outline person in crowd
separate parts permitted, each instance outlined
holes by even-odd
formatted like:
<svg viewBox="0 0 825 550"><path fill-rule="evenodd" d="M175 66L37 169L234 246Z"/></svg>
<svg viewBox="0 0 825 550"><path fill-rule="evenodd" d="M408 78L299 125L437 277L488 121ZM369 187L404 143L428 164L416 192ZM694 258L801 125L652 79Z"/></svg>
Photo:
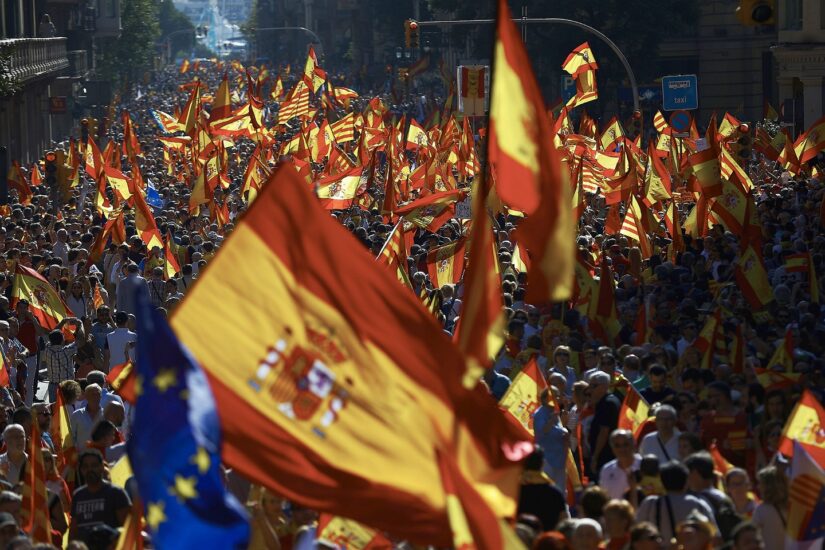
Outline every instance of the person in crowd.
<svg viewBox="0 0 825 550"><path fill-rule="evenodd" d="M663 404L656 409L655 416L655 421L656 431L646 434L642 439L639 450L642 455L656 455L661 465L673 459L679 459L679 437L681 433L676 427L677 421L677 415L676 410L672 405Z"/></svg>
<svg viewBox="0 0 825 550"><path fill-rule="evenodd" d="M766 548L782 548L785 543L785 533L788 520L789 492L787 476L777 466L771 465L760 470L757 474L758 487L762 502L756 506L751 519L753 525L759 529Z"/></svg>
<svg viewBox="0 0 825 550"><path fill-rule="evenodd" d="M553 530L560 520L569 516L564 495L556 486L543 470L544 466L544 451L538 444L526 460L522 477L517 511L518 515L526 514L535 516L540 520L543 530L548 531Z"/></svg>
<svg viewBox="0 0 825 550"><path fill-rule="evenodd" d="M639 469L642 456L636 452L633 434L629 430L617 429L612 432L609 442L613 453L616 458L605 464L599 474L599 484L606 492L611 499L622 499L630 487L629 478L634 476Z"/></svg>

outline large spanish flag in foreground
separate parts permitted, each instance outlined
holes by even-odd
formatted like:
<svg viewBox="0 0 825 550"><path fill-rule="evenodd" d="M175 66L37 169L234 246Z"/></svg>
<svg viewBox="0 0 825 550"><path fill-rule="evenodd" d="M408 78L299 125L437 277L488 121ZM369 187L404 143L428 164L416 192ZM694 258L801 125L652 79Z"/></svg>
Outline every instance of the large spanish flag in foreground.
<svg viewBox="0 0 825 550"><path fill-rule="evenodd" d="M496 191L504 203L511 208L527 213L528 217L518 229L519 242L528 249L531 259L531 270L528 275L528 299L533 303L549 300L564 300L570 297L574 272L575 226L572 215L569 185L553 143L553 126L547 116L544 103L523 44L512 20L506 0L499 0L489 126L488 156L496 171Z"/></svg>
<svg viewBox="0 0 825 550"><path fill-rule="evenodd" d="M56 291L43 276L36 271L18 264L15 270L12 293L11 308L15 307L18 301L24 299L29 302L31 312L43 328L48 331L53 330L63 318L74 315Z"/></svg>
<svg viewBox="0 0 825 550"><path fill-rule="evenodd" d="M364 248L320 207L305 183L290 166L277 170L203 275L176 310L171 325L208 374L216 401L224 438L223 460L244 476L303 506L354 520L420 544L451 545L452 537L447 516L447 501L436 455L446 456L496 517L514 515L521 458L533 448L500 413L495 402L479 384L469 391L462 386L463 356L412 293L399 292L396 277L373 259Z"/></svg>

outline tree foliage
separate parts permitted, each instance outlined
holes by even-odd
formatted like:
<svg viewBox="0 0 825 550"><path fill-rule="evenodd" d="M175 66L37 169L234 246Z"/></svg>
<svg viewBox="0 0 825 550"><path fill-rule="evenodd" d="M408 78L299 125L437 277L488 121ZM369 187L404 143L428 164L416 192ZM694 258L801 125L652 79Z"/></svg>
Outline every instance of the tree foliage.
<svg viewBox="0 0 825 550"><path fill-rule="evenodd" d="M157 49L157 43L160 36L159 3L154 0L123 0L121 7L121 36L109 47L104 49L103 57L99 71L103 76L117 82L133 82L147 70L152 69ZM166 0L162 3L171 3L171 0Z"/></svg>
<svg viewBox="0 0 825 550"><path fill-rule="evenodd" d="M175 33L171 38L170 50L174 54L182 50L190 50L194 48L195 34L194 26L187 16L177 9L171 0L165 0L160 2L158 10L159 14L160 33L161 41L165 43L166 39L170 34Z"/></svg>

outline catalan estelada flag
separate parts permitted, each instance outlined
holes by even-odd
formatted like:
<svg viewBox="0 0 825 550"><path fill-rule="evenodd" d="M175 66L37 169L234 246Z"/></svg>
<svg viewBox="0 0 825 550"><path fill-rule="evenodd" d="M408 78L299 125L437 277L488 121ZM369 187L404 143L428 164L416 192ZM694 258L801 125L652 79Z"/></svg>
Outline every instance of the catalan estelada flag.
<svg viewBox="0 0 825 550"><path fill-rule="evenodd" d="M74 315L56 291L43 276L34 270L23 266L18 263L15 269L15 275L13 281L11 308L15 308L18 301L26 299L29 303L30 311L44 330L52 331L63 318Z"/></svg>
<svg viewBox="0 0 825 550"><path fill-rule="evenodd" d="M825 423L825 410L815 397L809 390L805 390L785 424L779 446L779 451L786 455L791 456L794 449L793 442L798 442L815 461L820 464L825 464Z"/></svg>
<svg viewBox="0 0 825 550"><path fill-rule="evenodd" d="M499 518L515 513L519 468L516 462L532 447L506 420L482 387L463 388L464 357L412 293L399 292L398 281L322 209L306 184L290 166L278 169L173 315L172 326L209 376L223 431L223 461L253 482L261 484L296 503L322 512L343 516L418 543L446 546L452 543L437 453L447 455Z"/></svg>
<svg viewBox="0 0 825 550"><path fill-rule="evenodd" d="M550 121L526 51L510 15L506 1L499 0L494 65L492 80L488 145L488 157L496 172L496 193L507 206L526 213L528 217L519 227L517 240L529 251L531 259L527 300L537 303L547 300L564 300L570 297L574 272L575 228L572 214L569 184L553 142L554 130Z"/></svg>
<svg viewBox="0 0 825 550"><path fill-rule="evenodd" d="M786 532L790 539L796 541L814 541L825 537L825 473L819 463L811 457L800 443L794 442L794 449L790 472L789 497L789 508Z"/></svg>

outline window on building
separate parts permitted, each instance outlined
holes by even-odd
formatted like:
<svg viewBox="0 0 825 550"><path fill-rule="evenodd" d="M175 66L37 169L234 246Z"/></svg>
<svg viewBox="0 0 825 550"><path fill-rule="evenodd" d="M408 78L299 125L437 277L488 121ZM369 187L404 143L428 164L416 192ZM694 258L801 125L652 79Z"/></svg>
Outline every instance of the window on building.
<svg viewBox="0 0 825 550"><path fill-rule="evenodd" d="M803 0L785 0L782 4L781 17L782 30L802 30Z"/></svg>

